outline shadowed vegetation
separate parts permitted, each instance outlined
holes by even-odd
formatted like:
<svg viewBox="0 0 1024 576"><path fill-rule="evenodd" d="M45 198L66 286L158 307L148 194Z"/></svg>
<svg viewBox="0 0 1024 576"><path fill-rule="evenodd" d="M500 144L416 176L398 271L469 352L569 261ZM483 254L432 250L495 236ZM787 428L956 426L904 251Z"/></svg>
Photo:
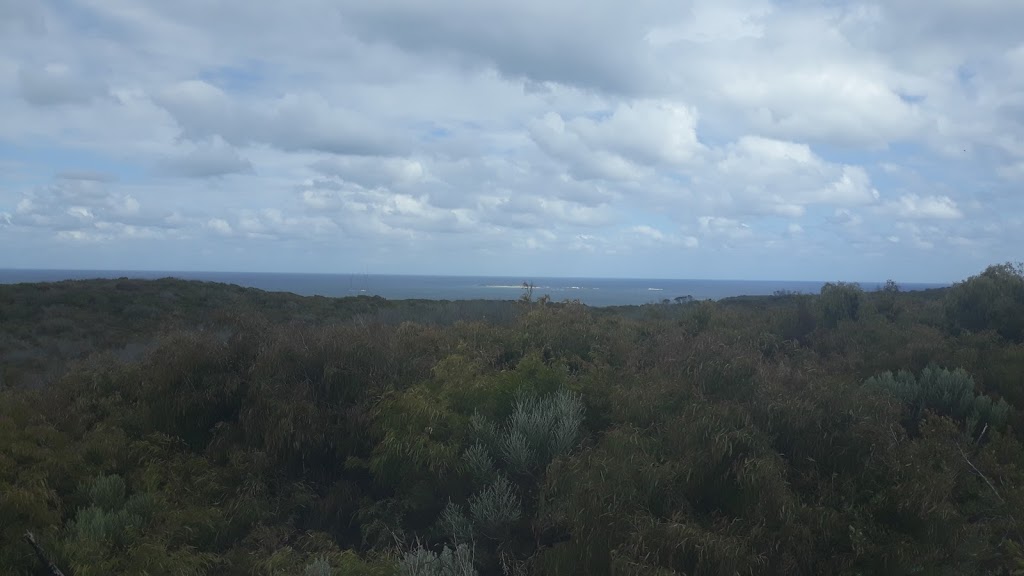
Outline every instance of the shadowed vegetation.
<svg viewBox="0 0 1024 576"><path fill-rule="evenodd" d="M532 574L729 574L1024 574L1024 276L1019 266L997 265L944 291L903 292L893 282L870 292L844 282L826 285L818 295L791 294L599 309L527 295L518 302L387 301L379 298L308 298L201 282L110 280L0 286L0 572L38 575L39 561L20 536L29 529L66 574L409 575Z"/></svg>

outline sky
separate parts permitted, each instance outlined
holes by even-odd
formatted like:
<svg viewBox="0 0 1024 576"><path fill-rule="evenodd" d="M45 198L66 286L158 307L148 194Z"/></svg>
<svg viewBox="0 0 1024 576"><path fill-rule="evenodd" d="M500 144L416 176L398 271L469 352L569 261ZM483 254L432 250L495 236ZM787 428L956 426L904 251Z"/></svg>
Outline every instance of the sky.
<svg viewBox="0 0 1024 576"><path fill-rule="evenodd" d="M1016 0L889 0L872 2L733 0L635 0L629 3L582 0L357 0L0 0L0 268L425 274L950 282L978 273L991 263L1024 260L1024 3Z"/></svg>

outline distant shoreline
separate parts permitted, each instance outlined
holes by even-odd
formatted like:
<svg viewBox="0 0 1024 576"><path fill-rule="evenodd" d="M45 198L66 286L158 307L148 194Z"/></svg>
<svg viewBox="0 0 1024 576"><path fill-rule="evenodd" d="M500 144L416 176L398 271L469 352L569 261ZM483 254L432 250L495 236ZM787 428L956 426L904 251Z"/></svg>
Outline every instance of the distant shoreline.
<svg viewBox="0 0 1024 576"><path fill-rule="evenodd" d="M374 295L393 300L423 299L428 300L505 300L518 298L525 282L531 282L534 299L547 294L553 301L576 300L591 306L621 306L651 304L679 298L713 300L744 296L769 296L780 293L817 294L826 281L772 281L750 280L564 278L551 277L433 276L407 275L198 272L91 270L16 270L0 269L0 284L124 278L148 280L171 278L231 284L273 292L288 292L303 296L343 297L361 295ZM900 288L906 291L942 288L949 284L905 283ZM885 282L857 282L864 290L872 292Z"/></svg>

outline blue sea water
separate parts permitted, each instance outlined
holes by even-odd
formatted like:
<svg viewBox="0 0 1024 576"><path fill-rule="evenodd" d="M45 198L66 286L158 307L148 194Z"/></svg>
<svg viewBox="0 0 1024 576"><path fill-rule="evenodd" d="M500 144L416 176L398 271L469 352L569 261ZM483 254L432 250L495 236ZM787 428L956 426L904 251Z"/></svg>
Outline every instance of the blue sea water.
<svg viewBox="0 0 1024 576"><path fill-rule="evenodd" d="M577 300L592 306L639 305L653 303L682 296L691 296L697 300L747 295L769 295L779 291L817 293L825 281L766 281L594 278L431 276L357 274L309 274L209 272L52 270L0 270L0 284L105 278L122 278L154 279L170 277L227 283L269 291L289 292L306 296L316 295L332 297L375 295L390 299L418 299L451 300L484 299L515 300L523 294L523 281L534 284L533 294L535 298L546 294L554 301ZM900 284L904 291L940 287L944 284L908 284ZM880 282L861 282L864 290L874 290Z"/></svg>

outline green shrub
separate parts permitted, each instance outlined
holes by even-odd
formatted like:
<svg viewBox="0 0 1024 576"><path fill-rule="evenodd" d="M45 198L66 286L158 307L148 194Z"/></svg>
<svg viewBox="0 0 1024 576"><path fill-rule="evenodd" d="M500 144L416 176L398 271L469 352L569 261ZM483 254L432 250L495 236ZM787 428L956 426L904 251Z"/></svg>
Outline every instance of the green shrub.
<svg viewBox="0 0 1024 576"><path fill-rule="evenodd" d="M837 283L827 283L821 288L818 301L821 318L826 327L834 328L841 322L849 320L855 321L859 318L864 298L863 291L858 284L839 282Z"/></svg>
<svg viewBox="0 0 1024 576"><path fill-rule="evenodd" d="M449 574L767 574L1012 574L1020 560L1018 510L1024 509L1024 419L1006 401L1021 407L1024 346L1007 339L1016 316L1012 297L1018 271L999 268L950 290L863 293L854 285L830 284L817 296L750 297L684 305L592 309L578 304L494 305L296 297L208 284L169 281L0 288L0 358L31 358L63 375L34 390L0 388L0 573L29 576L39 568L19 536L31 529L67 574L223 574L227 576ZM148 349L141 361L102 353L65 366L49 360L81 351L121 349L129 341ZM71 318L67 332L37 340L34 326L47 316ZM141 325L124 316L135 304L160 311ZM500 322L456 321L512 309ZM1006 302L974 318L958 314L1000 302ZM940 361L966 369L944 370L930 364ZM881 299L892 297L897 315Z"/></svg>
<svg viewBox="0 0 1024 576"><path fill-rule="evenodd" d="M991 329L997 332L1006 339L1018 342L1024 341L1024 264L1015 264L1007 263L989 267L983 272L953 286L948 293L945 304L946 317L952 329L976 332Z"/></svg>

